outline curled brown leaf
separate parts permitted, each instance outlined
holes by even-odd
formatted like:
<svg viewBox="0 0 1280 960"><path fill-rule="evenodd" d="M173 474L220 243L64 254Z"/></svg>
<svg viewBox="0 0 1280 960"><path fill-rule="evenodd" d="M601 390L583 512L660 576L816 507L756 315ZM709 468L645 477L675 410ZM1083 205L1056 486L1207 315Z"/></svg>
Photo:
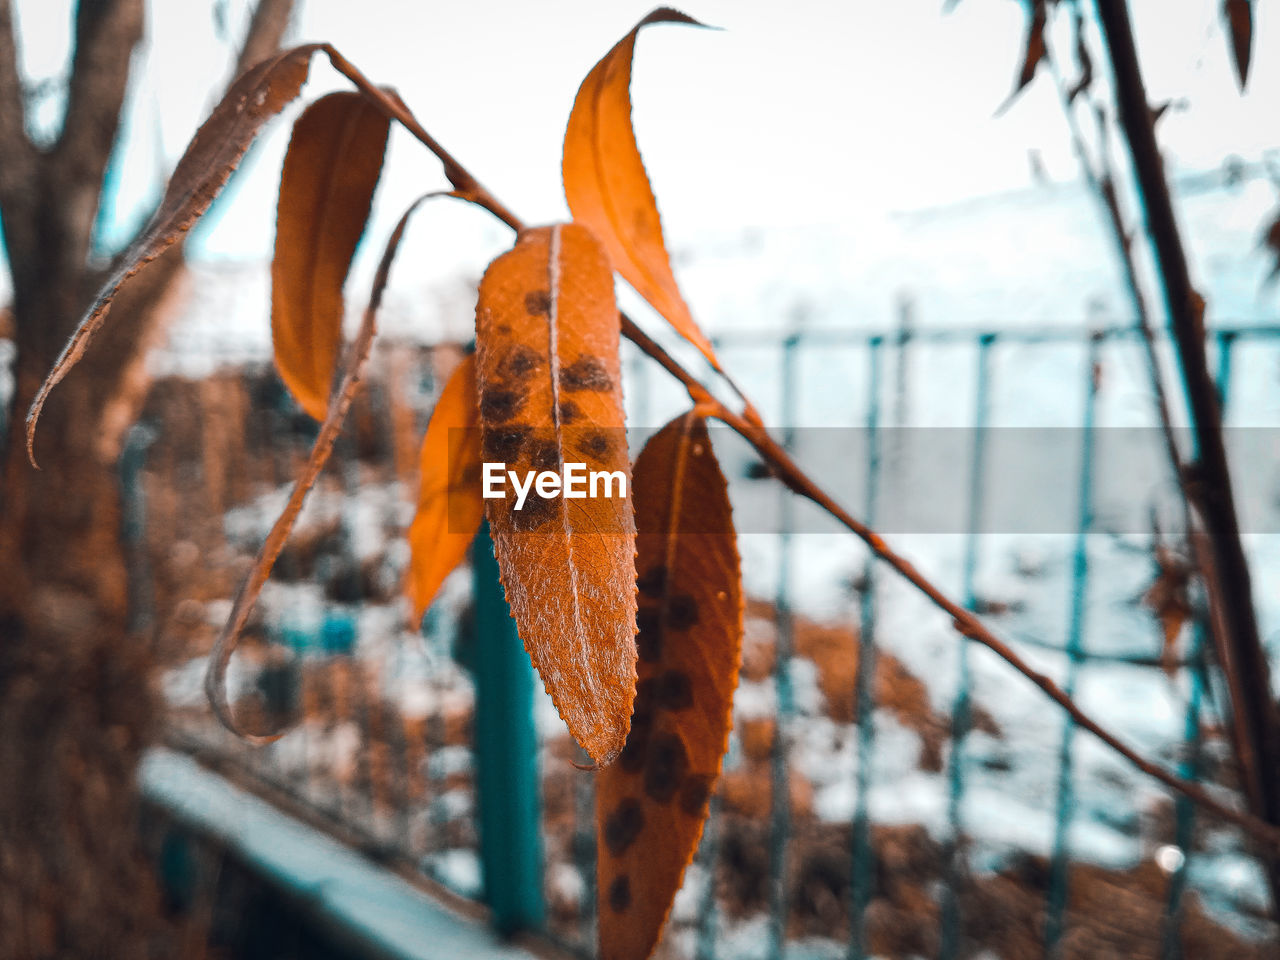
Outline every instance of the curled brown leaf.
<svg viewBox="0 0 1280 960"><path fill-rule="evenodd" d="M431 193L419 198L404 213L390 236L376 272L369 302L356 338L348 349L341 384L335 392L308 459L296 479L287 504L266 538L253 565L237 593L230 614L211 651L205 678L205 691L214 713L226 728L249 742L263 743L278 739L280 732L263 735L250 733L238 726L226 695L226 672L241 633L276 560L294 526L309 491L329 458L348 410L360 385L360 378L376 332L376 319L391 268L409 219L423 201L432 197L454 195L450 193Z"/></svg>
<svg viewBox="0 0 1280 960"><path fill-rule="evenodd" d="M149 225L120 259L120 266L110 276L46 377L28 411L26 422L27 457L36 466L34 451L35 428L50 391L82 357L87 345L105 320L117 291L193 225L218 195L262 126L297 96L308 75L311 56L324 45L310 44L291 49L264 60L239 78L195 135L173 173L160 204Z"/></svg>

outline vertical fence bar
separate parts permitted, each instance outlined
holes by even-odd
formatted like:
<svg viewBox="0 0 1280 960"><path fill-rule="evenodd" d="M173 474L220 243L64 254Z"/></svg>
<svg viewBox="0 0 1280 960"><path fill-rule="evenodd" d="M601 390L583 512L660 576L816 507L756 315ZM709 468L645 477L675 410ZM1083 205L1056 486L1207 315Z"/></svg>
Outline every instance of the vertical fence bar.
<svg viewBox="0 0 1280 960"><path fill-rule="evenodd" d="M1195 620L1187 662L1189 694L1184 721L1184 755L1179 765L1179 776L1195 782L1199 779L1203 732L1201 718L1203 701L1209 681L1205 653L1209 639L1206 615L1199 615ZM1175 799L1175 844L1183 856L1171 874L1162 931L1161 956L1164 960L1180 960L1183 956L1181 933L1181 910L1194 848L1195 806L1188 798L1179 794ZM1226 423L1230 393L1231 363L1236 336L1233 331L1220 331L1217 335L1218 354L1215 386L1223 423Z"/></svg>
<svg viewBox="0 0 1280 960"><path fill-rule="evenodd" d="M543 860L537 768L537 741L533 718L534 676L500 585L497 563L486 523L477 536L473 551L473 564L476 641L474 663L476 694L474 731L480 849L486 900L492 910L493 925L504 935L524 929L542 929L546 922L542 878Z"/></svg>
<svg viewBox="0 0 1280 960"><path fill-rule="evenodd" d="M865 562L862 579L856 681L857 762L855 810L851 827L852 846L850 938L847 953L850 960L862 960L867 956L868 946L865 926L866 912L873 892L874 866L869 813L870 768L874 746L873 713L875 662L875 558L869 555ZM880 430L881 358L883 339L877 336L868 341L869 358L867 423L867 479L865 514L866 522L875 527L880 469Z"/></svg>
<svg viewBox="0 0 1280 960"><path fill-rule="evenodd" d="M957 687L951 715L952 743L948 775L948 818L950 838L946 856L947 881L943 894L940 957L944 960L952 960L960 951L960 930L959 889L963 881L964 840L961 810L964 787L964 746L970 723L970 696L969 637L961 636L959 645ZM975 576L978 559L978 534L981 528L986 461L986 437L989 406L990 350L997 337L993 332L981 336L978 341L973 437L967 507L966 535L962 565L962 596L966 610L976 610Z"/></svg>
<svg viewBox="0 0 1280 960"><path fill-rule="evenodd" d="M790 808L788 762L790 723L793 711L793 694L790 675L793 640L789 588L794 504L791 492L779 485L781 529L779 534L778 579L775 597L775 672L776 716L771 756L770 873L769 958L779 960L784 954L788 911L787 894L787 843L790 831ZM793 448L796 414L796 364L800 333L791 333L783 343L781 378L781 400L782 442L785 449Z"/></svg>
<svg viewBox="0 0 1280 960"><path fill-rule="evenodd" d="M1092 334L1087 356L1079 483L1078 522L1072 557L1070 611L1066 652L1068 660L1064 689L1068 696L1074 695L1078 671L1084 652L1085 613L1088 577L1087 544L1093 518L1092 497L1095 419L1099 377L1100 335ZM1065 918L1068 895L1068 837L1075 799L1073 785L1073 746L1077 729L1074 719L1068 715L1065 719L1059 757L1059 768L1053 848L1051 863L1045 929L1046 955L1055 955L1065 929Z"/></svg>
<svg viewBox="0 0 1280 960"><path fill-rule="evenodd" d="M1215 386L1222 419L1225 423L1226 410L1229 398L1233 349L1238 337L1237 331L1231 330L1221 330L1216 332L1216 338L1218 347L1217 368L1215 379Z"/></svg>

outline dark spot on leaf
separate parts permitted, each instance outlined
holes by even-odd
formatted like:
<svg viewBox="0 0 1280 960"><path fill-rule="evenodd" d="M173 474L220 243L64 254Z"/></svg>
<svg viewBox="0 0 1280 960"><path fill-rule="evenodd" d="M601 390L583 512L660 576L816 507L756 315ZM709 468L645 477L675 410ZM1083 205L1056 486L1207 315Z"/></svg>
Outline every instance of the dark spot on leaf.
<svg viewBox="0 0 1280 960"><path fill-rule="evenodd" d="M513 426L484 430L482 443L485 459L489 461L511 462L517 460L531 431L528 427L517 427Z"/></svg>
<svg viewBox="0 0 1280 960"><path fill-rule="evenodd" d="M657 662L661 660L663 641L663 629L658 611L653 608L641 607L637 612L637 623L638 631L636 639L639 660L646 662Z"/></svg>
<svg viewBox="0 0 1280 960"><path fill-rule="evenodd" d="M533 350L522 344L517 344L511 348L499 365L498 374L499 378L521 381L526 379L538 369L542 361L540 356Z"/></svg>
<svg viewBox="0 0 1280 960"><path fill-rule="evenodd" d="M706 805L711 793L713 782L713 776L702 774L695 774L688 777L685 781L680 792L679 804L682 811L692 817L701 817L706 809Z"/></svg>
<svg viewBox="0 0 1280 960"><path fill-rule="evenodd" d="M636 695L632 712L637 715L646 715L652 712L656 703L656 680L650 677L638 681L636 685Z"/></svg>
<svg viewBox="0 0 1280 960"><path fill-rule="evenodd" d="M674 710L685 709L693 704L692 689L690 678L686 673L679 671L666 671L657 680L656 699L659 706L665 709Z"/></svg>
<svg viewBox="0 0 1280 960"><path fill-rule="evenodd" d="M667 608L666 626L675 630L686 630L699 622L699 614L697 602L690 594L679 594L670 598Z"/></svg>
<svg viewBox="0 0 1280 960"><path fill-rule="evenodd" d="M520 510L512 509L511 514L513 528L519 532L528 532L539 528L553 519L557 514L558 498L544 498L531 491Z"/></svg>
<svg viewBox="0 0 1280 960"><path fill-rule="evenodd" d="M559 409L560 421L564 424L571 424L581 416L581 412L578 406L572 401L561 401Z"/></svg>
<svg viewBox="0 0 1280 960"><path fill-rule="evenodd" d="M565 391L610 391L613 387L612 379L601 361L596 357L581 355L574 362L561 371L561 381Z"/></svg>
<svg viewBox="0 0 1280 960"><path fill-rule="evenodd" d="M610 885L608 893L608 899L610 907L614 912L619 913L625 912L631 904L631 894L628 874L622 874L615 878Z"/></svg>
<svg viewBox="0 0 1280 960"><path fill-rule="evenodd" d="M603 833L606 845L611 854L616 857L622 856L640 834L644 825L644 816L640 802L633 798L626 798L620 802L618 806L606 819Z"/></svg>
<svg viewBox="0 0 1280 960"><path fill-rule="evenodd" d="M672 733L663 733L651 738L643 780L645 793L656 802L667 803L673 798L680 787L688 768L688 759L686 749L680 737Z"/></svg>
<svg viewBox="0 0 1280 960"><path fill-rule="evenodd" d="M638 590L646 596L655 598L660 596L664 588L667 576L667 567L660 564L650 568L638 578L637 583Z"/></svg>
<svg viewBox="0 0 1280 960"><path fill-rule="evenodd" d="M524 302L527 312L534 315L544 315L549 314L551 306L551 299L548 291L544 290L539 290L526 293Z"/></svg>
<svg viewBox="0 0 1280 960"><path fill-rule="evenodd" d="M591 457L597 460L603 460L613 449L613 441L606 433L597 431L583 436L579 443L579 448Z"/></svg>
<svg viewBox="0 0 1280 960"><path fill-rule="evenodd" d="M540 442L531 455L531 464L534 469L541 470L559 471L561 466L560 452L555 442L547 440Z"/></svg>
<svg viewBox="0 0 1280 960"><path fill-rule="evenodd" d="M637 710L633 715L627 740L618 760L622 770L629 773L637 773L643 768L653 721L651 713Z"/></svg>
<svg viewBox="0 0 1280 960"><path fill-rule="evenodd" d="M480 412L483 419L488 422L495 423L500 423L510 419L519 411L525 399L520 392L512 390L499 388L488 388L483 391L480 404Z"/></svg>

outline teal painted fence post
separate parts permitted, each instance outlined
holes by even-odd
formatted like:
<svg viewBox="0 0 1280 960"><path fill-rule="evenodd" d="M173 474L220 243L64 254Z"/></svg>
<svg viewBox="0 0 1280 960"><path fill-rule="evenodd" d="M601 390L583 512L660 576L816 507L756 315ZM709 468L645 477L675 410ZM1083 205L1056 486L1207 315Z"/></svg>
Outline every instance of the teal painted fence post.
<svg viewBox="0 0 1280 960"><path fill-rule="evenodd" d="M545 911L542 878L543 859L538 782L536 733L533 718L534 674L505 600L487 523L476 537L473 552L475 623L474 673L476 688L474 734L481 859L485 894L495 928L503 934L545 927Z"/></svg>

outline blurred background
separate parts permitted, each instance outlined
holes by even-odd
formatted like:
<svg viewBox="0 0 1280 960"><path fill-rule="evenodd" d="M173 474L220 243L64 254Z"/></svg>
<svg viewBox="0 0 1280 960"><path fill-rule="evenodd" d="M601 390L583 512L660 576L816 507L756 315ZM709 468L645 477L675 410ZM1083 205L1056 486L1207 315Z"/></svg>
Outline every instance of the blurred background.
<svg viewBox="0 0 1280 960"><path fill-rule="evenodd" d="M12 275L0 275L0 430L7 433L1 505L9 582L0 598L0 881L0 956L400 957L595 956L593 780L506 622L490 554L455 572L418 629L400 595L421 438L437 395L470 340L479 274L512 240L505 227L463 204L427 206L412 223L391 276L366 386L258 605L229 677L238 716L291 730L269 746L244 744L217 725L202 691L208 652L317 432L271 365L269 272L280 164L299 105L346 83L319 59L300 101L269 126L165 273L164 291L120 321L128 372L42 426L43 474L31 476L13 436L62 335L20 345L39 290L66 289L73 303L147 220L189 138L232 78L258 5L237 0L136 3L140 24L78 272L31 287L16 225L54 223L79 194L54 189L21 219L20 155L0 148L0 202ZM633 86L634 120L682 290L721 357L800 461L869 521L947 469L958 492L949 522L888 531L899 550L1142 754L1240 804L1228 689L1206 640L1204 605L1176 557L1180 518L1175 484L1159 476L1112 502L1095 482L1107 429L1159 426L1133 291L1164 327L1124 147L1110 128L1111 93L1090 3L1051 3L1048 62L1012 101L1035 6L1002 0L862 4L696 0L683 9L720 31L658 25L640 35ZM1276 913L1266 869L1240 831L1196 810L1116 757L1001 661L956 634L949 620L773 482L745 446L715 436L740 509L775 511L777 528L740 537L749 606L730 749L707 829L656 954L664 958L1275 957ZM1205 311L1212 373L1251 482L1245 532L1265 653L1280 654L1280 495L1280 297L1272 283L1280 251L1280 35L1268 6L1255 4L1250 77L1242 94L1218 0L1132 0L1130 8L1184 241ZM558 172L564 125L581 78L649 7L632 1L440 4L279 2L275 43L328 40L376 82L395 86L427 129L528 223L567 218ZM2 0L20 96L0 101L0 124L24 131L55 184L78 47L99 40L117 2ZM398 129L346 293L354 329L386 235L417 194L446 185L436 160ZM989 438L1006 428L1052 429L1070 454L1042 497L1053 524L989 522L1031 465L992 457ZM684 408L677 384L624 343L628 422L654 428ZM1115 177L1136 271L1127 276L1107 212L1080 161ZM631 290L618 290L624 309L694 370L700 361ZM1169 342L1156 337L1175 426L1187 421ZM1076 12L1095 55L1093 82L1077 99ZM953 431L955 454L945 465L914 441L923 429ZM821 429L858 430L864 456L840 456ZM46 530L35 520L39 498L77 504Z"/></svg>

